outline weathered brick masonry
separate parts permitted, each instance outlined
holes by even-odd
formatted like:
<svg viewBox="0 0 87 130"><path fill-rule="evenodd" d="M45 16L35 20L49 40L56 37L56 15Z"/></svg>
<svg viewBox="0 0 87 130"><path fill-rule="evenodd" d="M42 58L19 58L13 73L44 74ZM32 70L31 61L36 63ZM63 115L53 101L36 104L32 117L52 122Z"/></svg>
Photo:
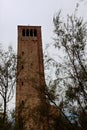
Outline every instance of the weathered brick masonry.
<svg viewBox="0 0 87 130"><path fill-rule="evenodd" d="M16 96L16 110L18 129L21 130L58 130L58 125L59 119L60 118L59 115L58 111L55 107L48 104L46 100L44 92L45 90L45 83L44 74L43 59L42 44L41 31L41 27L39 26L18 26L18 60L17 73L18 71L17 77ZM63 129L63 130L66 130L64 128ZM62 130L62 129L60 129L59 130Z"/></svg>

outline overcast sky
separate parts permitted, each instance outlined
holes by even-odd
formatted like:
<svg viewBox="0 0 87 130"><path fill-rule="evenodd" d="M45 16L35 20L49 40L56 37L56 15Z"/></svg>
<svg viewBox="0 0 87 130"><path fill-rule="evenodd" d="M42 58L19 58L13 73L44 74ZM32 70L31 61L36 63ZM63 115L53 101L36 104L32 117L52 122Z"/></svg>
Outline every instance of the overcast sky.
<svg viewBox="0 0 87 130"><path fill-rule="evenodd" d="M53 16L57 13L60 8L63 12L63 16L64 15L71 12L72 13L74 11L76 3L81 0L0 0L0 44L1 42L5 49L8 45L12 45L15 50L17 47L17 25L38 25L42 26L42 35L43 45L50 42L52 38L53 26L53 21L52 23ZM81 15L85 15L85 17L87 16L86 11L87 4L81 4L81 8L80 11Z"/></svg>

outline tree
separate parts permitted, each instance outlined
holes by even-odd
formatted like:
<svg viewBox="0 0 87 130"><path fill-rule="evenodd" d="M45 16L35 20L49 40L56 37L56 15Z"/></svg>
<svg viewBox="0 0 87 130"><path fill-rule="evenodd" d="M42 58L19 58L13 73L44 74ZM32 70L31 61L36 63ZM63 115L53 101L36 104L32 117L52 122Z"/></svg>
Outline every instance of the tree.
<svg viewBox="0 0 87 130"><path fill-rule="evenodd" d="M10 48L9 46L8 51L2 51L4 50L0 49L0 96L2 97L3 103L3 130L5 129L6 116L7 112L7 107L8 101L9 103L12 98L14 94L14 89L16 81L16 70L17 62L17 58L11 46Z"/></svg>
<svg viewBox="0 0 87 130"><path fill-rule="evenodd" d="M86 56L87 50L86 52L87 44L87 26L86 24L81 17L79 18L77 17L75 13L70 16L68 14L66 22L64 22L61 16L61 15L60 11L53 19L54 27L55 28L54 31L55 35L54 42L53 46L55 46L57 52L58 60L57 59L48 58L48 63L52 65L56 68L55 71L55 75L56 79L54 81L54 85L56 85L57 95L61 96L59 106L62 112L63 111L67 115L71 122L73 122L78 125L76 126L80 125L81 128L85 130L87 127L87 126L83 124L87 124L87 54ZM59 59L59 53L61 49L61 54ZM86 120L81 120L81 116L85 119ZM62 58L62 63L61 61ZM59 92L57 91L60 90Z"/></svg>

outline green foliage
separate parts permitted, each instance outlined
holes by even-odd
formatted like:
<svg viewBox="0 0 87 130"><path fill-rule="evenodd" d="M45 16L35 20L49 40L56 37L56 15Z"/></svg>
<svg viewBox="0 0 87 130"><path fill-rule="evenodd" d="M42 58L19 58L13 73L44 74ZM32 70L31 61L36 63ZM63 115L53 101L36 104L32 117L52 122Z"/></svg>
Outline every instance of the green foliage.
<svg viewBox="0 0 87 130"><path fill-rule="evenodd" d="M59 50L56 52L57 56L56 57L61 60L53 59L48 57L48 59L52 59L50 60L50 64L52 69L52 64L55 71L55 76L56 80L52 80L57 82L56 83L54 82L54 86L55 86L52 90L51 87L49 92L52 96L52 98L51 99L55 101L55 89L59 99L59 106L63 113L67 113L67 114L71 122L73 122L75 127L79 126L81 126L77 128L80 129L80 128L83 130L83 126L84 128L84 130L87 129L86 123L87 122L83 120L84 118L86 121L87 110L87 54L86 48L87 50L87 25L83 20L81 17L77 17L75 13L70 16L71 15L67 15L67 17L66 21L63 21L63 19L61 16L61 12L60 12L53 18L54 28L54 33L55 35L53 47L55 47L55 51ZM60 50L61 52L61 57L59 54ZM81 113L85 113L86 114L81 114ZM81 120L81 116L82 116L82 120Z"/></svg>
<svg viewBox="0 0 87 130"><path fill-rule="evenodd" d="M62 82L63 80L65 86L63 87L66 87L65 94L66 95L65 102L68 105L65 105L67 110L70 112L71 117L73 117L73 113L74 115L73 121L75 122L77 119L78 117L78 122L80 123L81 127L82 125L79 121L79 112L77 111L81 110L83 112L87 113L86 109L85 108L87 105L87 80L86 82L87 74L87 58L86 54L87 40L87 27L86 23L84 23L82 18L78 18L75 14L70 16L68 14L67 18L67 22L66 23L64 22L63 21L60 16L60 12L53 20L55 29L54 28L55 35L56 33L55 44L53 45L59 49L60 49L65 52L63 53L65 54L63 63L60 68L60 69L64 69L61 72L62 78ZM62 77L68 77L65 79ZM85 118L86 115L82 116ZM85 126L86 128L86 125Z"/></svg>

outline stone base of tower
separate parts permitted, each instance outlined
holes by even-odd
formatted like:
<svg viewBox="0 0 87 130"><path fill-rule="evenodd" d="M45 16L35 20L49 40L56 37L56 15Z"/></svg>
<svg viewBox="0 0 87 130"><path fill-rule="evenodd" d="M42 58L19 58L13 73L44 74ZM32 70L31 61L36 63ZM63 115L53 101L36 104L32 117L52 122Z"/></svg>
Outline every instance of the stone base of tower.
<svg viewBox="0 0 87 130"><path fill-rule="evenodd" d="M43 104L39 105L33 109L31 108L24 108L24 110L22 109L23 110L18 112L20 112L17 117L17 119L18 129L16 130L68 130L70 129L70 125L69 124L66 120L58 110L59 109L55 107L55 106L47 104Z"/></svg>
<svg viewBox="0 0 87 130"><path fill-rule="evenodd" d="M21 104L17 111L17 121L16 119L17 123L17 129L20 130L49 130L53 125L54 127L54 122L52 118L54 118L55 114L55 111L57 115L57 111L56 111L51 108L50 110L49 105L45 104L46 105L39 105L33 108L32 108L28 106L28 108L26 107L24 108ZM54 130L56 129L51 129Z"/></svg>

